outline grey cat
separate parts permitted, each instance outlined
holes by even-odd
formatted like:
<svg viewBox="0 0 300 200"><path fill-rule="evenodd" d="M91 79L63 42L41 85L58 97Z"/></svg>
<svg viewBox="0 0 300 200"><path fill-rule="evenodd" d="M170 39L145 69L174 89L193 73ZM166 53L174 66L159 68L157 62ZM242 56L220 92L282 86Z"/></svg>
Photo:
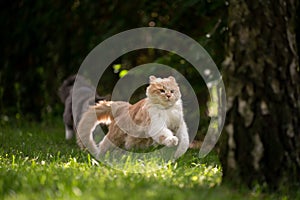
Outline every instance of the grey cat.
<svg viewBox="0 0 300 200"><path fill-rule="evenodd" d="M105 100L107 98L96 94L94 98L91 97L96 90L97 89L93 86L86 80L81 76L76 75L72 75L65 80L59 88L58 95L60 99L65 106L63 116L63 120L65 127L65 136L66 140L70 140L74 136L76 132L75 127L75 122L79 122L81 118L82 114L88 110L89 106L95 105L95 103L101 100ZM76 91L77 91L76 97L78 97L77 102L78 104L72 113L72 102L73 88L75 81L75 79L79 86ZM76 116L72 115L76 112Z"/></svg>

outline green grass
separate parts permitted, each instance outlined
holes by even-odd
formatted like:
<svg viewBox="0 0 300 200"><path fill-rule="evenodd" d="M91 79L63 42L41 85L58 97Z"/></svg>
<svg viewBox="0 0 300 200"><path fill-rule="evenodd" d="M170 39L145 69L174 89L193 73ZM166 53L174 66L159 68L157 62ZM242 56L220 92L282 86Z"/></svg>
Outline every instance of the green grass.
<svg viewBox="0 0 300 200"><path fill-rule="evenodd" d="M198 151L194 150L190 150L181 158L175 162L161 163L159 170L149 171L142 173L131 173L124 171L114 169L94 160L88 153L82 151L76 146L75 141L65 141L63 124L59 121L45 124L31 123L24 123L20 121L15 125L2 124L0 131L0 199L118 199L204 199L274 199L272 195L265 195L258 192L231 188L226 186L220 186L222 174L222 172L217 156L213 152L204 159L199 159L197 155ZM277 199L287 199L285 196L281 197L276 196ZM158 163L146 163L150 166ZM134 168L134 166L128 166Z"/></svg>

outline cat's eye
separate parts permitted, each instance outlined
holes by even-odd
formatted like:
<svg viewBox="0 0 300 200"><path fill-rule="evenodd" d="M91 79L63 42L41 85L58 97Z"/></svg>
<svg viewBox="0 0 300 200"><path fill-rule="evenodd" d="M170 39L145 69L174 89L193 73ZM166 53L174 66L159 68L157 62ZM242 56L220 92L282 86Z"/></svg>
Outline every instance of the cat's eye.
<svg viewBox="0 0 300 200"><path fill-rule="evenodd" d="M172 93L176 92L174 90L170 90L171 94Z"/></svg>
<svg viewBox="0 0 300 200"><path fill-rule="evenodd" d="M163 89L158 90L162 93L165 93L165 90Z"/></svg>

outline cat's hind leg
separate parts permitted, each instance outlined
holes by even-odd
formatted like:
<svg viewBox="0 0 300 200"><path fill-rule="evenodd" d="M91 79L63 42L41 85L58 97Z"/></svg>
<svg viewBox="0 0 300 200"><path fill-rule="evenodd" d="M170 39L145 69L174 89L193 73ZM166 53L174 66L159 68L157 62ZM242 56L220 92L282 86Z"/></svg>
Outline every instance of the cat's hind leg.
<svg viewBox="0 0 300 200"><path fill-rule="evenodd" d="M106 135L98 145L98 149L97 158L104 157L107 152L112 151L118 148L123 146L125 142L126 134L125 134L116 126L115 126L113 122L110 126L109 131Z"/></svg>

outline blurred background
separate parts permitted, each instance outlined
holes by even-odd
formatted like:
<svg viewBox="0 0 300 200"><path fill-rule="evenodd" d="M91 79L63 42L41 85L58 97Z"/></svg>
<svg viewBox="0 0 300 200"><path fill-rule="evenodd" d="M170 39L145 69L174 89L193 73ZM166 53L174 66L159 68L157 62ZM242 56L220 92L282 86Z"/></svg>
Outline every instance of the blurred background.
<svg viewBox="0 0 300 200"><path fill-rule="evenodd" d="M167 1L133 0L129 2L114 0L103 0L99 1L85 0L63 1L54 0L42 1L16 0L18 1L1 1L0 6L1 33L0 42L0 112L2 122L14 119L39 120L45 120L52 117L61 116L64 108L57 95L57 90L64 79L77 72L83 60L94 47L109 37L122 31L139 27L163 27L173 29L187 35L200 43L208 52L219 67L224 58L224 50L226 30L227 2L223 0L179 0ZM100 81L98 90L101 95L110 94L115 83L125 71L144 63L157 62L171 66L182 73L189 81L196 93L202 106L201 113L206 114L207 89L201 78L187 62L178 56L171 53L152 49L147 49L125 54L114 62Z"/></svg>

